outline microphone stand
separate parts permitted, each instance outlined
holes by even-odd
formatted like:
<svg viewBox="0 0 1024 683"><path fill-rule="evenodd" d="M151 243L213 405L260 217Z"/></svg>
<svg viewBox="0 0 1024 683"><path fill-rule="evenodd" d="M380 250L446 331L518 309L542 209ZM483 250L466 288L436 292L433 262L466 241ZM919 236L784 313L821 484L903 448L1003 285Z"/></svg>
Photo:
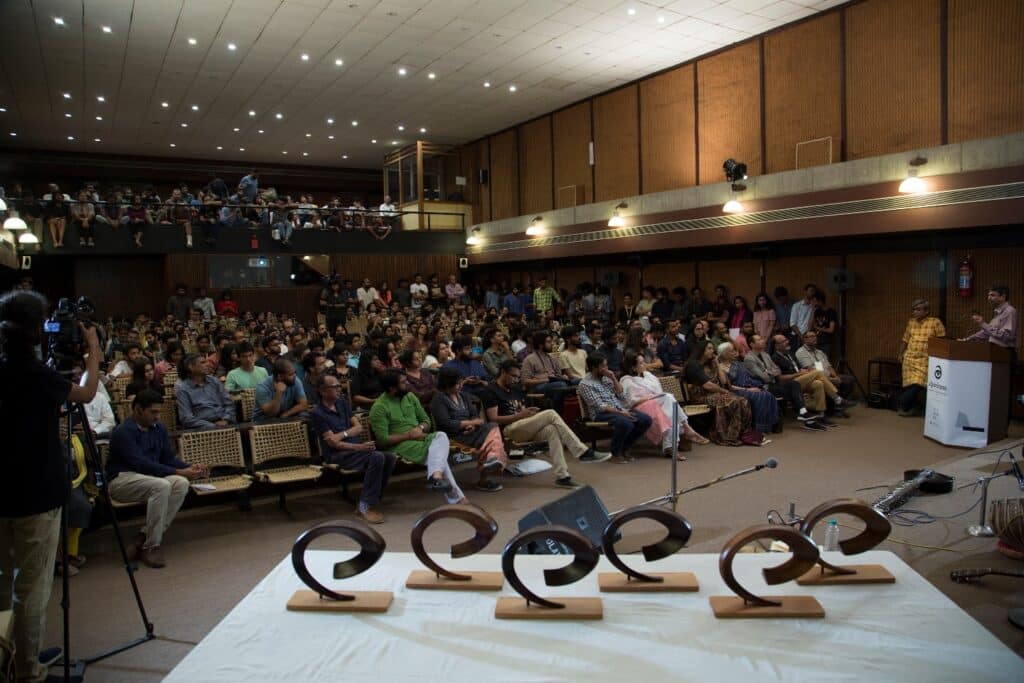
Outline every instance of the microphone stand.
<svg viewBox="0 0 1024 683"><path fill-rule="evenodd" d="M1004 472L988 476L982 476L977 479L976 484L982 486L980 518L978 525L972 525L967 528L967 533L972 536L977 537L992 537L997 534L986 521L987 516L988 488L991 481L1001 477L1015 475L1014 470L1012 468Z"/></svg>

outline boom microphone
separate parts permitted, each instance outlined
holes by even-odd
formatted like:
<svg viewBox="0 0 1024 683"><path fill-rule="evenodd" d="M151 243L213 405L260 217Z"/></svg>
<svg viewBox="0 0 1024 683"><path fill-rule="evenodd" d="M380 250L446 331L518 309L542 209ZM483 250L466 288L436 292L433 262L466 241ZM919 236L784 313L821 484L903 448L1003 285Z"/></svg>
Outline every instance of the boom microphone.
<svg viewBox="0 0 1024 683"><path fill-rule="evenodd" d="M1014 475L1017 480L1020 490L1024 491L1024 471L1022 471L1021 466L1013 456L1012 453L1008 453L1011 464L1011 468Z"/></svg>

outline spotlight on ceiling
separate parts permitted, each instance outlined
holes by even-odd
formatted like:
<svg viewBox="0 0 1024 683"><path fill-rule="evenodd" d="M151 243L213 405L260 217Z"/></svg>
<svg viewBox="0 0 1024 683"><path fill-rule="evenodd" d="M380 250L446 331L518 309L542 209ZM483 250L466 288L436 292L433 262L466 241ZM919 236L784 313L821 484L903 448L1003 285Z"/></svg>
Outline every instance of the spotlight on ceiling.
<svg viewBox="0 0 1024 683"><path fill-rule="evenodd" d="M614 208L612 216L609 220L607 226L613 228L620 228L625 227L626 224L624 219L620 214L620 210L628 208L628 204L626 202L622 202Z"/></svg>
<svg viewBox="0 0 1024 683"><path fill-rule="evenodd" d="M543 217L538 215L531 222L526 231L526 235L534 237L539 236L543 234L545 229L545 225Z"/></svg>
<svg viewBox="0 0 1024 683"><path fill-rule="evenodd" d="M473 227L470 236L466 240L466 244L469 246L477 246L482 243L482 239L479 235L481 227L477 226Z"/></svg>
<svg viewBox="0 0 1024 683"><path fill-rule="evenodd" d="M728 158L723 164L723 168L727 180L731 182L735 182L748 179L746 163L738 162L732 158Z"/></svg>
<svg viewBox="0 0 1024 683"><path fill-rule="evenodd" d="M926 183L918 176L919 167L927 163L927 159L920 156L918 156L908 162L909 167L907 176L900 184L898 189L900 193L916 194L922 193L927 191Z"/></svg>

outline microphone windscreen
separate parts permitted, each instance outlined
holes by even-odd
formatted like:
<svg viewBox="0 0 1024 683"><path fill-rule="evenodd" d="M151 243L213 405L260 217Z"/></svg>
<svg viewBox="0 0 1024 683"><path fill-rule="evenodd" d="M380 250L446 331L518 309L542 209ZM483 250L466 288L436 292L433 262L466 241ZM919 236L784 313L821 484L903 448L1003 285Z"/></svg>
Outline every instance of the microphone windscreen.
<svg viewBox="0 0 1024 683"><path fill-rule="evenodd" d="M778 460L774 458L770 458L764 463L764 467L769 469L776 468L778 464Z"/></svg>

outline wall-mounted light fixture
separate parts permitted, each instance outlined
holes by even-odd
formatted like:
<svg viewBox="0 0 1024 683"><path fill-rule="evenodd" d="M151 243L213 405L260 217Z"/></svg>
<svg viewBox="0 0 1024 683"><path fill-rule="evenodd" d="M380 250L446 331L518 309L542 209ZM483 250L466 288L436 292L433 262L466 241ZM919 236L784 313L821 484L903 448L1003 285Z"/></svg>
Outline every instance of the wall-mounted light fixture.
<svg viewBox="0 0 1024 683"><path fill-rule="evenodd" d="M909 167L907 176L899 185L899 192L913 194L922 193L927 191L927 185L918 175L918 171L919 167L927 163L927 158L918 156L908 162Z"/></svg>
<svg viewBox="0 0 1024 683"><path fill-rule="evenodd" d="M545 229L545 226L543 217L538 215L532 221L526 231L526 235L533 237L539 236L543 234Z"/></svg>
<svg viewBox="0 0 1024 683"><path fill-rule="evenodd" d="M723 168L727 180L731 182L736 182L747 179L747 165L732 158L728 158L723 164Z"/></svg>
<svg viewBox="0 0 1024 683"><path fill-rule="evenodd" d="M482 240L479 235L481 227L477 226L473 227L470 236L466 240L466 244L469 246L477 246L481 244Z"/></svg>
<svg viewBox="0 0 1024 683"><path fill-rule="evenodd" d="M11 210L3 225L4 229L12 231L23 230L27 230L27 226L23 219L19 218L17 211Z"/></svg>
<svg viewBox="0 0 1024 683"><path fill-rule="evenodd" d="M734 194L722 207L722 211L725 213L740 213L745 211L744 207ZM745 191L747 189L745 184L737 182L733 182L731 185L731 190L733 193Z"/></svg>
<svg viewBox="0 0 1024 683"><path fill-rule="evenodd" d="M625 227L626 224L624 219L620 214L620 210L628 208L628 204L625 202L620 202L614 209L611 217L608 222L608 227L615 228L620 228Z"/></svg>

